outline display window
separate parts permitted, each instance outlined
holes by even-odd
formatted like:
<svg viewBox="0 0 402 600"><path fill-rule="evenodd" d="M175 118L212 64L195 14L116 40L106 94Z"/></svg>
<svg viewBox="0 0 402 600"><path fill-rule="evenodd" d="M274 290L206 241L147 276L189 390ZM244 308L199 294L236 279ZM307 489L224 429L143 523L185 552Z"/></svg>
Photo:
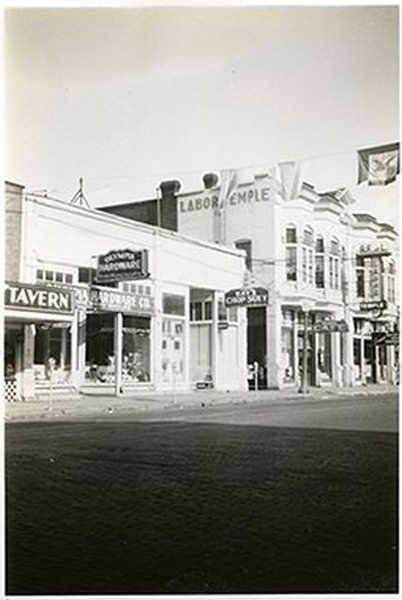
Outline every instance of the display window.
<svg viewBox="0 0 402 600"><path fill-rule="evenodd" d="M71 336L70 325L58 324L47 324L45 323L35 327L34 358L34 374L36 383L44 383L52 378L53 383L64 383L68 382L71 372Z"/></svg>
<svg viewBox="0 0 402 600"><path fill-rule="evenodd" d="M115 313L96 313L87 315L86 362L86 370L85 377L88 382L99 384L113 384L115 380L114 324ZM123 315L122 366L122 371L121 375L123 383L150 382L150 336L151 318Z"/></svg>
<svg viewBox="0 0 402 600"><path fill-rule="evenodd" d="M295 381L295 357L294 338L293 329L289 328L282 328L282 358L283 380L286 383Z"/></svg>
<svg viewBox="0 0 402 600"><path fill-rule="evenodd" d="M151 378L150 375L150 326L151 322L150 318L127 316L123 316L123 349L122 372L122 382L149 382Z"/></svg>
<svg viewBox="0 0 402 600"><path fill-rule="evenodd" d="M86 368L85 377L87 381L94 383L110 383L114 382L114 317L113 313L95 313L93 314L87 314L86 327Z"/></svg>
<svg viewBox="0 0 402 600"><path fill-rule="evenodd" d="M320 333L316 336L317 350L317 366L321 382L327 382L331 381L332 377L331 352L331 334L326 332Z"/></svg>

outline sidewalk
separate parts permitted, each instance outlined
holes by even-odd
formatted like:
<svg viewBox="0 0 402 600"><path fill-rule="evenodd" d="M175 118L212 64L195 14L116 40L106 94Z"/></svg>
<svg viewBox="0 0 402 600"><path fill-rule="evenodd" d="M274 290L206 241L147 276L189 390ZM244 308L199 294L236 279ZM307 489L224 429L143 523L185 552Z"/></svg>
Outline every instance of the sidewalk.
<svg viewBox="0 0 402 600"><path fill-rule="evenodd" d="M177 410L212 407L218 405L230 405L253 403L277 404L283 402L298 402L331 399L335 397L364 396L398 393L399 387L388 385L369 385L364 387L344 388L311 388L307 394L300 394L294 389L232 392L219 392L209 390L171 393L147 392L143 394L124 394L120 397L109 395L77 395L65 397L44 398L39 400L23 402L4 403L4 417L6 421L60 420L101 418L111 414L122 416L135 413L156 412L167 410Z"/></svg>

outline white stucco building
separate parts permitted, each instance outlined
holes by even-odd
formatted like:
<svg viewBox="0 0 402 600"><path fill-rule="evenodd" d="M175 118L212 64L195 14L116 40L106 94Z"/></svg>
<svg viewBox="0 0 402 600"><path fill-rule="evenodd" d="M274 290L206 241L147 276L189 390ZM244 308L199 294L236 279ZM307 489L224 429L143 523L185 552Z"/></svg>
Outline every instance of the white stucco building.
<svg viewBox="0 0 402 600"><path fill-rule="evenodd" d="M139 389L184 390L204 385L220 390L246 390L246 309L225 309L223 301L225 290L242 285L245 270L243 253L233 248L221 247L174 232L49 198L25 194L21 185L6 183L6 202L5 335L4 372L7 399L26 399L48 392L51 384L53 391L112 392L123 393ZM116 284L97 284L96 273L99 257L112 261L110 251L121 252L120 258L136 252L145 275L138 279L125 279Z"/></svg>
<svg viewBox="0 0 402 600"><path fill-rule="evenodd" d="M269 292L269 304L266 309L248 308L248 363L258 362L265 369L267 387L299 386L301 373L305 322L308 328L307 364L309 385L319 386L328 385L344 386L387 381L393 383L397 380L398 342L398 301L397 294L398 236L392 225L378 222L371 214L353 214L353 199L343 190L321 194L305 182L296 197L283 194L275 171L255 177L253 181L238 186L228 197L223 210L216 210L220 197L219 178L212 174L204 176L205 189L191 193L177 195L177 219L179 232L230 247L237 247L246 250L250 284L265 287Z"/></svg>

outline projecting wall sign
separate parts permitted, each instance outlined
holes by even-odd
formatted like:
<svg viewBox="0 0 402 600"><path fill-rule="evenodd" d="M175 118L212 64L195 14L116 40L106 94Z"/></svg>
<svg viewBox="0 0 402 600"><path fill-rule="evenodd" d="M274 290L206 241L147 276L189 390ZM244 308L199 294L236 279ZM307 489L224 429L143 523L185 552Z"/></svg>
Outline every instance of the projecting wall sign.
<svg viewBox="0 0 402 600"><path fill-rule="evenodd" d="M148 267L148 250L140 250L136 251L129 249L124 249L120 250L113 250L104 255L99 255L96 274L96 281L99 283L113 282L125 280L131 280L147 278L149 276Z"/></svg>
<svg viewBox="0 0 402 600"><path fill-rule="evenodd" d="M251 306L264 306L268 304L268 292L265 288L259 287L253 287L249 288L241 288L229 290L225 295L225 304L227 307L234 306L238 307Z"/></svg>

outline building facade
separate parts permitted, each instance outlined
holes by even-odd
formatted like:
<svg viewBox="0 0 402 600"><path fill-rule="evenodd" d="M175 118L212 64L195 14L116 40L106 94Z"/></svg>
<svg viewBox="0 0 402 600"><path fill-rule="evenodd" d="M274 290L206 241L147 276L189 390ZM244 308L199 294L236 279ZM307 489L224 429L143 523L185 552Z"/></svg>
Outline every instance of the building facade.
<svg viewBox="0 0 402 600"><path fill-rule="evenodd" d="M305 182L296 194L284 194L277 171L274 169L238 186L226 198L223 204L219 177L214 174L204 175L204 189L189 193L180 193L177 182L174 190L175 204L170 197L166 210L176 210L178 231L203 240L244 251L247 273L245 287L261 286L269 291L269 306L247 307L247 364L258 369L260 386L272 388L299 387L303 377L310 386L347 386L398 381L399 342L398 331L398 234L391 225L378 222L371 214L353 214L353 199L344 189L322 194ZM105 209L136 219L143 218L133 203Z"/></svg>
<svg viewBox="0 0 402 600"><path fill-rule="evenodd" d="M182 234L48 198L25 194L22 186L6 183L6 254L4 300L4 377L7 400L27 399L50 393L78 391L86 393L123 392L148 389L172 392L206 386L221 390L241 390L247 387L246 358L246 309L225 309L224 298L225 289L240 286L244 278L244 259L240 251L192 239Z"/></svg>

